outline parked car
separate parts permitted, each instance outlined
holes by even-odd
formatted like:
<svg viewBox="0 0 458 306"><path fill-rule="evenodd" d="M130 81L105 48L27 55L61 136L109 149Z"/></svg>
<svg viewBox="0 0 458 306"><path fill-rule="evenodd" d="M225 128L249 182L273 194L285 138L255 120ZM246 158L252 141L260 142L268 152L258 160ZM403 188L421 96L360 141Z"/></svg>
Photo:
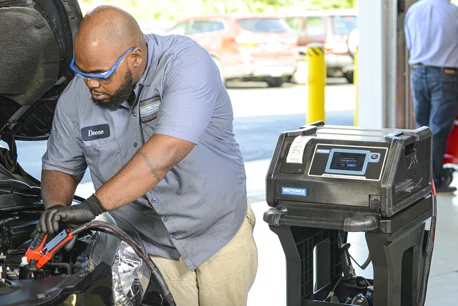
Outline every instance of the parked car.
<svg viewBox="0 0 458 306"><path fill-rule="evenodd" d="M266 81L270 87L278 87L290 79L296 71L299 54L297 46L297 39L292 30L284 20L276 16L254 15L219 14L221 15L212 15L196 16L181 20L165 33L165 35L177 34L189 36L202 45L212 56L220 71L223 82L233 80Z"/></svg>
<svg viewBox="0 0 458 306"><path fill-rule="evenodd" d="M312 11L301 14L284 16L284 19L294 31L297 36L299 50L301 54L305 54L308 43L319 43L323 44L325 51L325 57L328 76L344 76L351 84L353 81L353 70L348 68L353 65L353 58L348 45L348 39L350 34L357 26L357 12L353 10L328 10L324 11Z"/></svg>
<svg viewBox="0 0 458 306"><path fill-rule="evenodd" d="M166 30L170 29L170 27L174 25L174 22L168 21L152 21L150 22L139 22L139 25L141 30L144 34L148 34L152 33L156 34L163 35Z"/></svg>

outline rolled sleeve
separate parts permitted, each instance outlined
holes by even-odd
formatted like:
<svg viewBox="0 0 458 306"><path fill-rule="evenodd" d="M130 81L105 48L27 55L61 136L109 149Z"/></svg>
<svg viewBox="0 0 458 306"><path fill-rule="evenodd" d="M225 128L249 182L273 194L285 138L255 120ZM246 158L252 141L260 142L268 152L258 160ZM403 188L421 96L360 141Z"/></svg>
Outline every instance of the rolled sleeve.
<svg viewBox="0 0 458 306"><path fill-rule="evenodd" d="M80 142L81 142L79 131L73 119L76 118L75 114L71 115L65 108L63 104L65 98L61 98L56 107L51 134L47 143L47 150L42 158L42 170L56 170L74 176L82 176L86 170L87 166Z"/></svg>
<svg viewBox="0 0 458 306"><path fill-rule="evenodd" d="M175 59L172 64L170 70L166 75L165 88L158 116L158 121L156 133L174 137L198 144L202 136L205 132L212 117L216 101L218 98L219 86L223 86L220 80L218 71L213 61L209 55L198 49L191 57L192 52L190 52L182 58Z"/></svg>

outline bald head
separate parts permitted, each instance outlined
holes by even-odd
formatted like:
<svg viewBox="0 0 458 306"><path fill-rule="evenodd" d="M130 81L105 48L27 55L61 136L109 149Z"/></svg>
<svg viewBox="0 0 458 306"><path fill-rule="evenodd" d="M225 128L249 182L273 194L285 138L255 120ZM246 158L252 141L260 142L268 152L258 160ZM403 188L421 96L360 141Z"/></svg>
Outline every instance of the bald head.
<svg viewBox="0 0 458 306"><path fill-rule="evenodd" d="M109 80L97 77L86 79L85 83L89 87L94 99L102 103L112 103L115 107L130 96L134 86L142 76L147 66L148 53L145 38L134 18L126 12L118 8L110 6L99 6L85 16L80 25L74 40L74 52L77 69L87 74L99 74L113 69Z"/></svg>
<svg viewBox="0 0 458 306"><path fill-rule="evenodd" d="M75 51L87 51L90 55L94 52L103 52L109 57L112 53L118 57L130 47L140 47L143 39L141 31L135 19L128 13L118 8L110 6L99 6L87 14L82 21L79 28L74 41Z"/></svg>

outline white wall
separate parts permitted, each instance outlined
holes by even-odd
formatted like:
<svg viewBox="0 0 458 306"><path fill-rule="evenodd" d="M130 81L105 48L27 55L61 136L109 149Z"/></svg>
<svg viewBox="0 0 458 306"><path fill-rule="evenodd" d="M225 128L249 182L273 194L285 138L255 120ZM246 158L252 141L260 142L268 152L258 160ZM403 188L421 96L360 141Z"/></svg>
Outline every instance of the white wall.
<svg viewBox="0 0 458 306"><path fill-rule="evenodd" d="M383 84L383 77L385 70L383 63L383 33L382 24L383 0L358 0L359 15L358 20L359 31L358 76L358 118L359 126L365 128L383 128L386 117L386 113L384 107L384 101L386 96Z"/></svg>

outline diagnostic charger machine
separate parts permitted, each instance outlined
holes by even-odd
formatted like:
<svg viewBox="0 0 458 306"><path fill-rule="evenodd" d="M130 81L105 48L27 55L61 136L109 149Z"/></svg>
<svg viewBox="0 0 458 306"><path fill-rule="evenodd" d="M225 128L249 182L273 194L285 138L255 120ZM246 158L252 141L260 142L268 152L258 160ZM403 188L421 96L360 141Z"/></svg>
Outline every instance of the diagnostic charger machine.
<svg viewBox="0 0 458 306"><path fill-rule="evenodd" d="M287 306L320 305L416 306L424 304L434 242L434 233L436 221L436 202L432 178L432 132L427 126L416 130L373 130L350 127L325 126L321 121L294 131L285 132L280 135L268 172L266 183L267 202L270 207L264 214L264 219L278 236L286 256L287 282ZM352 263L350 244L346 243L348 232L365 232L369 256L362 269L373 263L373 279L367 279L356 275ZM425 224L430 219L431 229L425 231Z"/></svg>

